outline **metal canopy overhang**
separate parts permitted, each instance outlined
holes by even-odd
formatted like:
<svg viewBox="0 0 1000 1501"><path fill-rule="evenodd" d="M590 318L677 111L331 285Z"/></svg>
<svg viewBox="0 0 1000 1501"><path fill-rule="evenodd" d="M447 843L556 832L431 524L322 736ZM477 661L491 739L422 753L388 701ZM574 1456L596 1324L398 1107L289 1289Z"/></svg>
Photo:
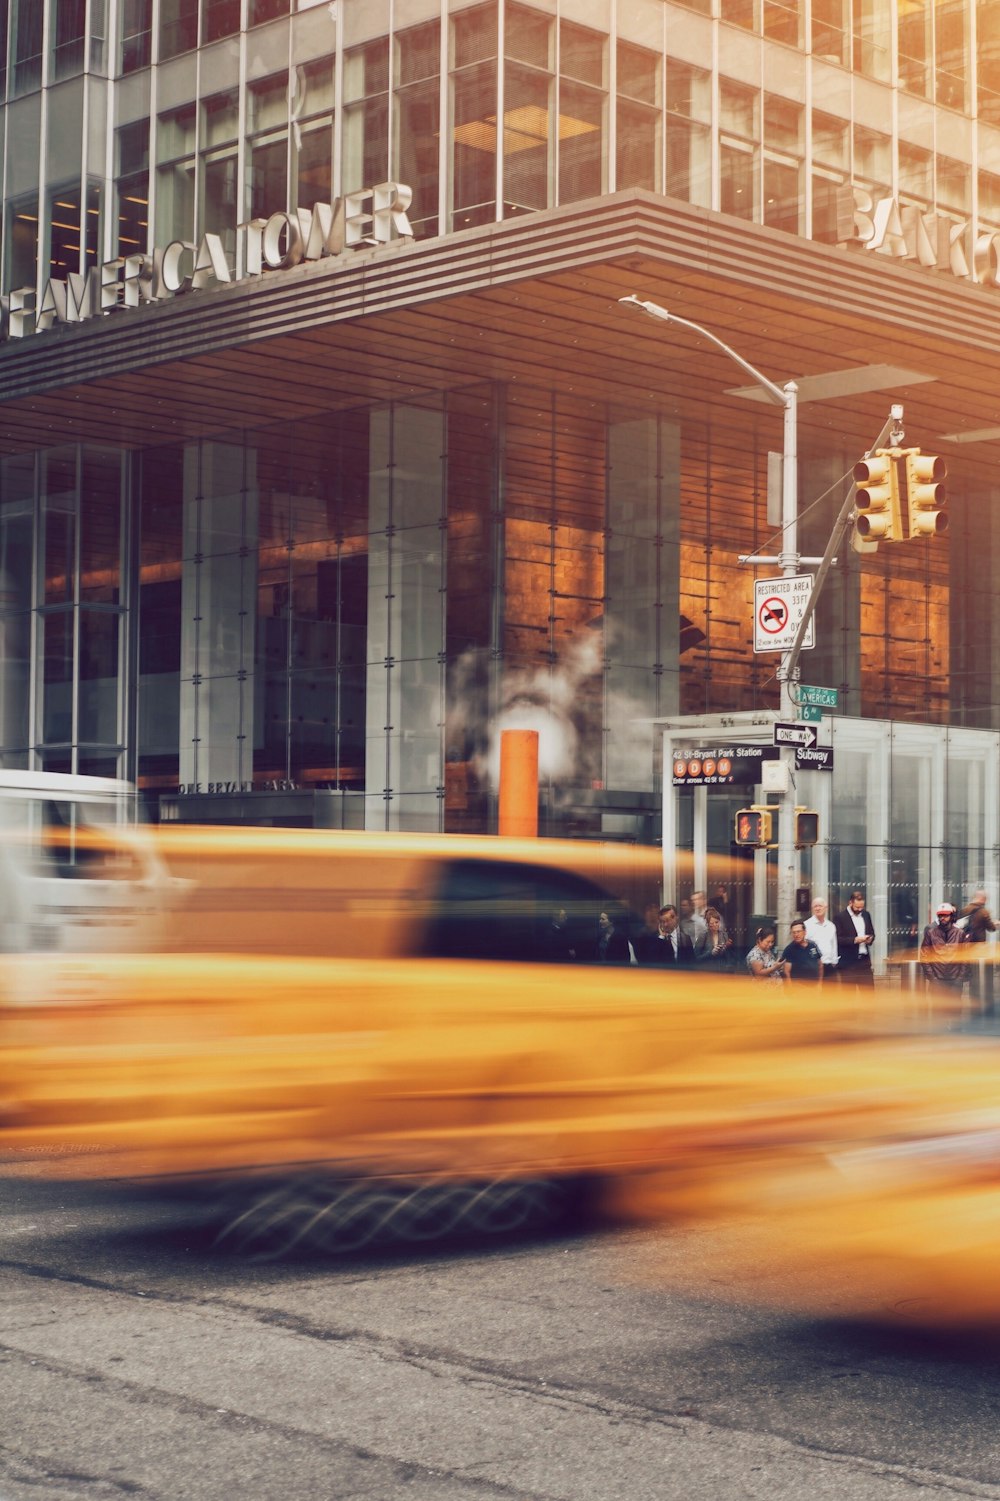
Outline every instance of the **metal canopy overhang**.
<svg viewBox="0 0 1000 1501"><path fill-rule="evenodd" d="M998 427L1000 412L1000 291L863 252L845 252L636 190L433 240L362 251L8 342L0 348L0 453L27 451L75 440L135 448L271 425L366 402L416 397L490 378L565 393L633 415L655 407L700 420L708 403L735 439L780 416L733 392L735 367L702 340L621 308L617 299L634 291L709 326L775 382L883 364L932 378L901 389L856 392L800 407L801 441L833 433L865 448L880 428L890 401L904 401L909 439L937 452L943 435ZM999 439L961 446L962 468L997 463Z"/></svg>

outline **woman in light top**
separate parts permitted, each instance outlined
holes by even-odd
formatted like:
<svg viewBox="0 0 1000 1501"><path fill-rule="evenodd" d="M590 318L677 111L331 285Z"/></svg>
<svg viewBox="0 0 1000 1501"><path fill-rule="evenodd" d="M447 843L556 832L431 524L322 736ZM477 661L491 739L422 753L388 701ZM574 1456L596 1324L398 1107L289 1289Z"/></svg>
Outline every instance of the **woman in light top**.
<svg viewBox="0 0 1000 1501"><path fill-rule="evenodd" d="M775 953L775 933L773 929L762 927L755 931L755 945L749 951L746 958L748 972L756 979L770 979L783 980L783 965L780 955Z"/></svg>

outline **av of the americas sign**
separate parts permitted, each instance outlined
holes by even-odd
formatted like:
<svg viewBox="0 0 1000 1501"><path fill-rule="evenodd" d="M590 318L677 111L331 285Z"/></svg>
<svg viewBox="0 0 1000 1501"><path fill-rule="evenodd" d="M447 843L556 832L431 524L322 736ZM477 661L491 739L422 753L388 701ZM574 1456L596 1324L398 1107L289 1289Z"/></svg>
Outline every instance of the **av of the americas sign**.
<svg viewBox="0 0 1000 1501"><path fill-rule="evenodd" d="M282 211L235 226L242 243L242 273L238 278L229 262L220 234L206 233L197 244L179 239L149 253L119 256L81 273L69 273L65 279L47 278L39 297L34 286L15 289L0 300L0 341L23 338L52 329L56 324L72 324L180 296L193 290L212 289L312 261L413 236L407 212L412 200L411 188L401 183L388 182L337 198L333 204L317 203L309 210Z"/></svg>

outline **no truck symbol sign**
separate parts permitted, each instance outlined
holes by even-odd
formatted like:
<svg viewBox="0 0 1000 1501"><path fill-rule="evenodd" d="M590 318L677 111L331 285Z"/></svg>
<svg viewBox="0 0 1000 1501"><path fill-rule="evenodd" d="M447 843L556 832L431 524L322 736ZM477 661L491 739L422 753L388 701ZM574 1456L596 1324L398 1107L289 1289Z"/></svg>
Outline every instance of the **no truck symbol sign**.
<svg viewBox="0 0 1000 1501"><path fill-rule="evenodd" d="M761 630L770 636L782 631L788 620L788 610L785 602L774 596L771 596L761 603L758 612L758 618Z"/></svg>
<svg viewBox="0 0 1000 1501"><path fill-rule="evenodd" d="M813 581L812 574L757 580L754 586L754 652L785 651L791 648L800 622L808 607L811 596ZM814 646L813 622L810 618L802 645L806 650Z"/></svg>

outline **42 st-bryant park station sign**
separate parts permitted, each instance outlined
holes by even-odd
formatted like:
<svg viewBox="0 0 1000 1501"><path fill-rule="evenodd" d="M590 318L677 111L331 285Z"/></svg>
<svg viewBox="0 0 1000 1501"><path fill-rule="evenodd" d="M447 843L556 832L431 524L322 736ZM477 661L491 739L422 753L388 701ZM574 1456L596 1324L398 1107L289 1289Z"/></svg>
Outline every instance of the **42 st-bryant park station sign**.
<svg viewBox="0 0 1000 1501"><path fill-rule="evenodd" d="M196 290L216 287L361 248L385 244L394 239L412 240L413 232L406 213L413 199L410 187L401 183L388 182L340 197L333 204L317 203L310 210L282 211L237 225L236 234L243 237L243 274L238 278L230 266L220 235L207 232L198 244L178 239L150 253L116 257L83 273L69 273L65 279L48 278L36 303L36 288L22 287L0 298L0 342L46 332L58 324L79 323L123 309L134 309Z"/></svg>

